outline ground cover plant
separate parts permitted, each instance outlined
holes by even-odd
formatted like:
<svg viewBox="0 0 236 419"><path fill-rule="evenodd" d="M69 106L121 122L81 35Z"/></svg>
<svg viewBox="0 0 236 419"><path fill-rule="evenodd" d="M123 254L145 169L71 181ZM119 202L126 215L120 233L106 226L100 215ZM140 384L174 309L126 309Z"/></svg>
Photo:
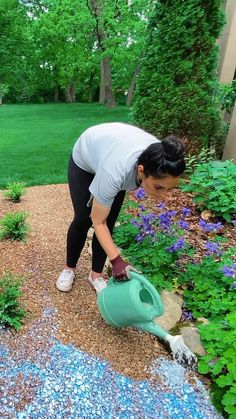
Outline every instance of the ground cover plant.
<svg viewBox="0 0 236 419"><path fill-rule="evenodd" d="M9 182L25 182L28 186L58 183L67 183L67 165L70 154L75 141L84 130L90 126L102 123L115 121L128 122L128 108L124 106L117 107L116 109L108 109L103 106L96 104L85 104L78 103L67 105L63 104L21 105L7 105L0 108L1 121L0 130L0 188L5 188Z"/></svg>
<svg viewBox="0 0 236 419"><path fill-rule="evenodd" d="M230 239L230 235L235 229L235 213L231 212L231 223L227 223L223 217L218 218L210 212L205 215L191 199L195 196L187 194L190 205L186 207L177 204L174 209L162 201L154 205L144 198L145 192L141 189L133 194L131 201L128 200L120 217L120 225L115 230L115 241L123 249L123 253L131 263L142 271L159 291L163 289L171 289L182 294L184 299L184 312L181 320L189 320L198 325L197 321L198 317L206 317L210 323L206 326L199 325L199 330L207 355L200 358L199 365L199 371L212 379L212 397L218 409L227 417L236 413L236 373L234 360L236 347L235 338L236 286L235 280L236 272L236 248L231 244L236 242ZM224 193L224 181L221 187L222 200ZM207 194L204 194L206 202L206 208L208 208ZM197 175L195 171L193 175L197 180ZM196 169L197 173L200 168L200 164ZM209 172L208 179L213 175ZM226 181L225 185L226 191L228 186Z"/></svg>
<svg viewBox="0 0 236 419"><path fill-rule="evenodd" d="M9 326L13 327L17 330L19 330L21 326L23 318L25 314L25 310L21 304L19 299L21 295L21 286L22 278L19 277L13 274L8 272L0 277L0 325Z"/></svg>

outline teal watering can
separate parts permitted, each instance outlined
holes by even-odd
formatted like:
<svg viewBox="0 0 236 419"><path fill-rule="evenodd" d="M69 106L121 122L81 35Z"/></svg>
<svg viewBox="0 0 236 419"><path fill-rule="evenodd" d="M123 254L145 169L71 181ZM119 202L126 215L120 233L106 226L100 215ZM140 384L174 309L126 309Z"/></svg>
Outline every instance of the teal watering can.
<svg viewBox="0 0 236 419"><path fill-rule="evenodd" d="M183 365L192 367L196 365L197 358L184 343L182 336L171 336L169 333L154 322L154 318L161 316L164 312L164 308L159 294L152 284L142 275L134 271L130 271L131 279L125 282L119 282L112 278L109 280L106 288L102 289L98 296L98 307L101 314L106 323L114 327L126 327L131 326L152 334L160 338L166 342L170 348L175 359Z"/></svg>

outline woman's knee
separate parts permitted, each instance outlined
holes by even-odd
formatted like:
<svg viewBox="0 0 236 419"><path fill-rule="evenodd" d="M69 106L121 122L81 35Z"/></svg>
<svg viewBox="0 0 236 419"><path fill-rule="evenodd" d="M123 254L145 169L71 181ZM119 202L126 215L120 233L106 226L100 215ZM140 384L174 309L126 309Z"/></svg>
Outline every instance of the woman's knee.
<svg viewBox="0 0 236 419"><path fill-rule="evenodd" d="M81 217L75 217L72 222L71 224L73 227L74 228L79 231L88 231L92 224L91 219L86 217L87 218Z"/></svg>

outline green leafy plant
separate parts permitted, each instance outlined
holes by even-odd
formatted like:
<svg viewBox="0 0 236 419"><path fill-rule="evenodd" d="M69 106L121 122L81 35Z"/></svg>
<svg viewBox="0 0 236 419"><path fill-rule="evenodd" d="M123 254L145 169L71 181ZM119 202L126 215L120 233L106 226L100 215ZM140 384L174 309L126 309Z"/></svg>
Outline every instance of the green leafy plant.
<svg viewBox="0 0 236 419"><path fill-rule="evenodd" d="M13 213L7 213L0 221L0 239L6 239L17 240L21 241L25 240L27 234L29 230L29 226L26 222L26 214L23 212L17 212Z"/></svg>
<svg viewBox="0 0 236 419"><path fill-rule="evenodd" d="M227 314L221 321L215 321L206 325L199 326L199 330L201 338L207 352L207 355L202 357L199 363L199 372L203 374L209 374L214 381L214 386L212 387L213 399L216 403L216 405L224 414L227 412L227 417L234 418L236 417L236 365L235 361L236 347L236 311Z"/></svg>
<svg viewBox="0 0 236 419"><path fill-rule="evenodd" d="M25 184L23 183L18 182L8 183L6 190L7 189L4 193L4 196L15 203L20 202L22 195L25 194Z"/></svg>
<svg viewBox="0 0 236 419"><path fill-rule="evenodd" d="M0 324L13 327L17 330L19 330L21 326L23 318L25 314L25 310L24 309L19 301L21 294L21 290L20 288L22 280L21 278L17 276L10 273L5 273L0 279Z"/></svg>
<svg viewBox="0 0 236 419"><path fill-rule="evenodd" d="M194 202L197 203L200 210L208 209L213 211L215 215L223 217L228 222L232 221L232 216L236 211L236 166L229 160L227 161L216 161L197 165L196 169L189 179L189 182L182 183L182 190L185 192L190 192L195 195Z"/></svg>
<svg viewBox="0 0 236 419"><path fill-rule="evenodd" d="M223 257L205 256L200 263L189 263L185 265L184 271L179 278L179 282L187 286L186 290L184 292L184 297L187 308L191 310L193 315L195 318L204 316L205 317L215 319L220 318L236 308L236 293L231 290L231 286L233 281L231 277L225 276L223 272L223 266L232 264L233 257L232 255L236 253L236 248L232 248L229 252L222 255Z"/></svg>
<svg viewBox="0 0 236 419"><path fill-rule="evenodd" d="M218 91L218 98L221 105L221 109L229 113L232 111L236 100L236 80L233 80L232 83L224 84L219 84Z"/></svg>
<svg viewBox="0 0 236 419"><path fill-rule="evenodd" d="M197 168L199 164L207 163L215 158L215 150L204 147L203 147L201 151L197 154L189 154L185 157L186 169L184 173L185 175L189 175L193 174L195 169Z"/></svg>

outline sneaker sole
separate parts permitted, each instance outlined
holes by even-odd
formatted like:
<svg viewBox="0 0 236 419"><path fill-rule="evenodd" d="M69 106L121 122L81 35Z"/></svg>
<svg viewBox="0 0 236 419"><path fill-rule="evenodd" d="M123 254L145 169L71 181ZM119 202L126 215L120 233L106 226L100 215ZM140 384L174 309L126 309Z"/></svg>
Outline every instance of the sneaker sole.
<svg viewBox="0 0 236 419"><path fill-rule="evenodd" d="M56 283L56 288L61 291L64 292L69 292L72 288L72 286L73 284L68 287L64 287L60 284Z"/></svg>
<svg viewBox="0 0 236 419"><path fill-rule="evenodd" d="M98 294L103 290L98 290L100 291L96 290L96 288L94 286L92 281L88 279L89 280L87 280L90 286L93 290L94 292L95 290L96 294Z"/></svg>

